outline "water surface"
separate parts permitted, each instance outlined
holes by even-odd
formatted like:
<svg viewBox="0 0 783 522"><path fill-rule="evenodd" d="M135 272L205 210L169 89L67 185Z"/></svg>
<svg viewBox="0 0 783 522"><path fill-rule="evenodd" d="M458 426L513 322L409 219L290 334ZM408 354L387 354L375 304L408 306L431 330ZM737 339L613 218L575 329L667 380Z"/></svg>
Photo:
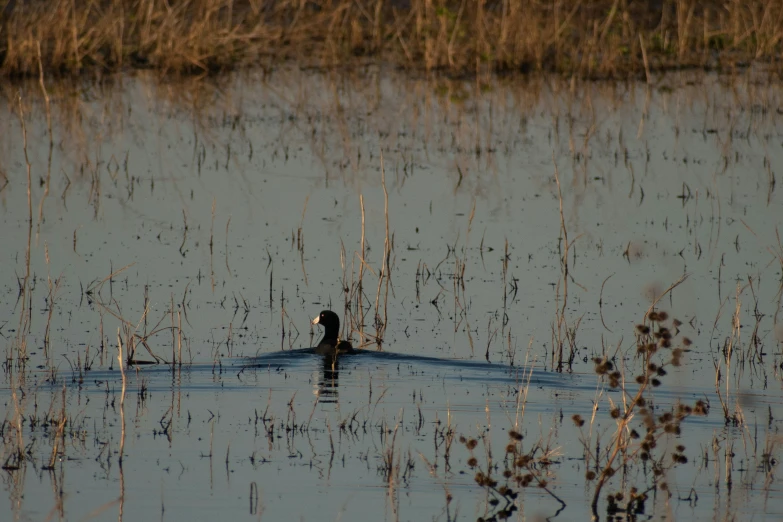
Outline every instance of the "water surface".
<svg viewBox="0 0 783 522"><path fill-rule="evenodd" d="M0 170L2 229L0 332L8 361L2 383L4 480L0 508L17 519L128 519L214 517L319 520L451 520L492 516L492 494L475 482L471 457L501 481L509 429L520 431L522 450L552 462L533 469L549 486L520 488L513 517L587 518L596 481L584 478L618 426L609 411L623 396L595 374L593 358L608 355L625 374L629 394L637 389L636 329L653 301L682 323L676 341L693 340L679 367L671 366L649 397L657 411L706 399L710 414L686 419L679 433L659 441L669 492L651 489L644 514L669 518L777 520L781 515L775 477L780 442L781 286L783 205L777 183L783 160L779 87L753 75L729 78L692 73L660 77L655 85L594 83L573 86L554 79L465 81L424 80L380 70L347 77L289 70L265 78L252 72L222 78L161 83L143 74L113 78L97 86L51 85L52 147L38 83L21 86L31 183L30 204L19 104L12 93L3 109ZM341 359L337 368L306 350L319 339L309 320L325 307L337 310L347 325L342 332L368 352ZM599 513L605 517L607 494L654 484L653 465L634 460L625 477L615 476L602 492ZM118 337L138 343L136 357L162 363L128 367L124 403L117 353ZM681 443L689 460L673 467L668 456ZM21 331L29 359L21 371L18 362ZM580 431L571 419L576 413L589 421ZM472 453L458 437L480 441ZM25 457L14 465L14 449L22 445Z"/></svg>

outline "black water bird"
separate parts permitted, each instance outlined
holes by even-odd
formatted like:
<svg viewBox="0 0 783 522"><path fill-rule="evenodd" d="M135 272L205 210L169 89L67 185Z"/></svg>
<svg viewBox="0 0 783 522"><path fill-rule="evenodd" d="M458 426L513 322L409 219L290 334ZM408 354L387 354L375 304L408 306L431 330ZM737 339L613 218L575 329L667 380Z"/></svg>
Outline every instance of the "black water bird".
<svg viewBox="0 0 783 522"><path fill-rule="evenodd" d="M325 355L338 355L356 353L352 345L349 341L338 339L340 324L339 318L337 314L329 310L323 310L312 322L312 324L319 324L325 328L324 336L315 348L315 353Z"/></svg>

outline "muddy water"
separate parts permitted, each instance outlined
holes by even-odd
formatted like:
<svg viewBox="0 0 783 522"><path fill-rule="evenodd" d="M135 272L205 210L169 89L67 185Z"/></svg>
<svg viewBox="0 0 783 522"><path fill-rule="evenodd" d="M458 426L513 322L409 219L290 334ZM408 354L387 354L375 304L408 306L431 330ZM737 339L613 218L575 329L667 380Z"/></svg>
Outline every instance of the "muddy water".
<svg viewBox="0 0 783 522"><path fill-rule="evenodd" d="M127 519L211 517L323 520L473 519L497 514L493 494L476 483L470 457L501 481L509 429L524 435L520 448L540 459L531 471L548 486L519 488L512 517L554 516L586 519L596 482L584 476L604 454L618 425L608 412L623 396L595 374L593 358L609 354L625 370L628 394L637 390L636 330L653 301L681 322L678 336L693 340L679 367L670 366L649 398L659 408L706 399L710 414L686 419L679 433L658 440L667 489L649 490L644 513L671 518L779 518L781 503L774 479L779 452L781 327L779 323L783 211L778 183L783 162L779 88L753 76L668 75L652 86L624 84L565 85L555 80L456 82L418 80L384 71L347 78L284 70L266 78L256 74L161 84L145 76L124 77L96 86L50 85L52 138L38 84L20 86L30 168L30 200L20 112L15 90L3 106L0 174L2 225L0 332L8 361L2 382L4 478L0 509L19 519ZM324 307L341 313L344 334L365 351L332 363L307 351L321 335L309 322ZM652 487L655 467L632 458L625 478L619 473L604 487L598 512L605 517L607 494ZM137 346L136 360L162 363L127 368L125 390L117 361L118 337ZM673 467L669 453L681 443L688 460ZM576 413L589 421L580 431L570 417ZM479 439L472 453L458 437Z"/></svg>

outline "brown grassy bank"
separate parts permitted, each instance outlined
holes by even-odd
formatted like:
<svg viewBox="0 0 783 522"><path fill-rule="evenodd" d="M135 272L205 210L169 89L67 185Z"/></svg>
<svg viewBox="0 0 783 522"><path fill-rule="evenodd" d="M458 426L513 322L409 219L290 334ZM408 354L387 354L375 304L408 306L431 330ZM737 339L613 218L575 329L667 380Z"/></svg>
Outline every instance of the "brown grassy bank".
<svg viewBox="0 0 783 522"><path fill-rule="evenodd" d="M216 71L245 66L272 66L282 60L292 60L308 66L332 67L354 64L367 59L417 70L439 70L454 74L470 74L479 71L552 71L584 77L641 76L650 71L681 67L729 68L756 60L775 63L783 47L783 0L712 1L682 0L556 0L547 2L532 0L97 0L83 2L71 0L0 0L0 76L39 75L39 64L46 72L69 74L143 67L178 73Z"/></svg>

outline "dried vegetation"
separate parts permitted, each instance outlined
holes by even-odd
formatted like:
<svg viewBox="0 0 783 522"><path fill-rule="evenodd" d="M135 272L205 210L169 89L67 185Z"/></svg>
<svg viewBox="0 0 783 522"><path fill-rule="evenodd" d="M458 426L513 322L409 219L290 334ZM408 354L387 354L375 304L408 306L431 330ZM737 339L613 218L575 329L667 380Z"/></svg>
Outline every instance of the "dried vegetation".
<svg viewBox="0 0 783 522"><path fill-rule="evenodd" d="M736 2L677 0L634 2L614 0L581 1L489 0L351 0L279 1L189 0L170 2L151 0L103 0L88 2L6 0L0 12L0 73L4 76L38 76L40 65L45 70L67 74L152 67L166 73L203 73L248 66L269 68L286 59L314 67L336 67L378 61L413 70L440 71L455 75L492 71L519 72L543 70L584 77L642 77L654 70L687 67L730 69L756 60L776 64L783 34L783 4L780 0Z"/></svg>

